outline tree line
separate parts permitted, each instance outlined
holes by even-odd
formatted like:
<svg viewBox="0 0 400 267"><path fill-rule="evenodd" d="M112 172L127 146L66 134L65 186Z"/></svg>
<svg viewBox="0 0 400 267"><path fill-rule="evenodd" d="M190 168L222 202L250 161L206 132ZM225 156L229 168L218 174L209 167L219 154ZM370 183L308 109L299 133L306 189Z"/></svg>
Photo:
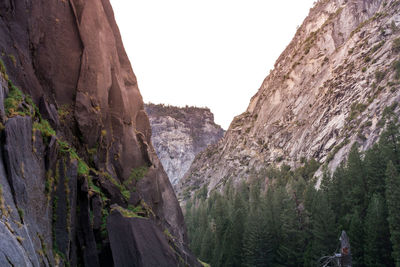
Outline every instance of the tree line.
<svg viewBox="0 0 400 267"><path fill-rule="evenodd" d="M238 185L227 184L222 192L211 192L208 197L206 186L199 190L192 199L187 202L185 217L188 229L191 249L203 261L215 266L318 266L319 259L323 256L331 255L338 250L340 232L345 229L350 239L353 266L400 266L400 127L396 120L391 120L382 134L379 142L365 152L361 153L357 144L352 146L347 161L342 163L332 175L325 169L319 190L315 188L316 180L313 175L320 165L314 160L306 161L301 168L292 169L285 164L279 168L269 167L249 180Z"/></svg>

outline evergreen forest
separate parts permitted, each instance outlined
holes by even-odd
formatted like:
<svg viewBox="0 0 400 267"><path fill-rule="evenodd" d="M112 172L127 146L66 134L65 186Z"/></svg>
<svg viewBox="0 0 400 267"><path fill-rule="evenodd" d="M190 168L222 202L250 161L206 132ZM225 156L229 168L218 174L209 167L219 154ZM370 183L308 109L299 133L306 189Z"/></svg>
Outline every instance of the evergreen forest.
<svg viewBox="0 0 400 267"><path fill-rule="evenodd" d="M362 153L356 142L351 148L347 161L343 163L331 174L325 169L320 186L316 189L317 180L314 175L320 164L314 160L304 160L302 166L294 170L285 164L278 168L270 166L259 172L250 180L234 185L227 181L222 192L207 192L205 185L186 203L185 218L188 229L191 248L201 261L209 263L212 267L223 266L321 266L320 259L324 256L332 255L339 250L339 237L342 230L346 231L350 240L353 266L400 266L400 125L388 108L380 123L387 123L378 143Z"/></svg>

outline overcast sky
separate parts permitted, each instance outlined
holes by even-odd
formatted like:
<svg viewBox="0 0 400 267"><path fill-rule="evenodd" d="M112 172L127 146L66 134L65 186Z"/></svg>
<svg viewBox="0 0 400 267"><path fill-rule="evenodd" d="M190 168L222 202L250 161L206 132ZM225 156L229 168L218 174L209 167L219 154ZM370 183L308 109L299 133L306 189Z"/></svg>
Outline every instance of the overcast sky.
<svg viewBox="0 0 400 267"><path fill-rule="evenodd" d="M314 0L169 0L111 0L125 47L138 80L139 87L145 102L160 103L182 106L189 105L203 107L208 106L214 114L216 122L226 130L234 117L245 111L251 98L257 91L278 57L288 44L313 5Z"/></svg>

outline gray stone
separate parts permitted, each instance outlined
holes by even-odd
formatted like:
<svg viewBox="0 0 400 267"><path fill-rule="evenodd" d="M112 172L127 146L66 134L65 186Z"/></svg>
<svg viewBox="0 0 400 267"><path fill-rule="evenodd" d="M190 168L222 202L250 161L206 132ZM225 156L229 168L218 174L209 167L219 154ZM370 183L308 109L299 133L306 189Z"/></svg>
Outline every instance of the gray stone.
<svg viewBox="0 0 400 267"><path fill-rule="evenodd" d="M107 228L114 260L114 265L121 267L137 267L135 266L151 267L155 266L162 267L178 266L179 264L177 257L172 250L167 241L165 236L151 220L139 218L129 218L125 217L117 210L114 209L107 220Z"/></svg>
<svg viewBox="0 0 400 267"><path fill-rule="evenodd" d="M305 20L290 43L275 63L275 67L265 79L258 91L252 98L246 111L234 118L222 141L199 154L182 180L175 187L178 197L182 201L204 185L211 191L215 189L222 191L226 180L230 179L234 185L247 180L267 166L287 164L294 168L299 167L302 158L313 158L323 164L334 149L348 138L349 144L342 147L328 165L332 172L347 156L352 143L358 142L364 151L376 142L383 128L378 123L385 107L397 102L400 96L399 84L395 83L391 86L386 85L394 80L392 62L398 59L398 54L392 52L393 41L400 36L400 31L390 33L391 22L399 19L399 4L394 1L388 1L386 7L381 0L368 0L352 1L334 0L332 1L318 1ZM376 71L387 72L381 81L377 81L375 75ZM358 104L362 104L362 110L353 107ZM389 35L381 34L384 29ZM385 13L384 17L374 16ZM394 111L399 114L398 108Z"/></svg>
<svg viewBox="0 0 400 267"><path fill-rule="evenodd" d="M192 163L196 155L205 149L209 145L217 143L224 136L224 130L214 122L214 116L208 108L186 107L182 108L164 105L146 104L145 109L149 116L150 122L152 129L152 137L151 139L157 154L170 180L173 185L177 184L187 171Z"/></svg>

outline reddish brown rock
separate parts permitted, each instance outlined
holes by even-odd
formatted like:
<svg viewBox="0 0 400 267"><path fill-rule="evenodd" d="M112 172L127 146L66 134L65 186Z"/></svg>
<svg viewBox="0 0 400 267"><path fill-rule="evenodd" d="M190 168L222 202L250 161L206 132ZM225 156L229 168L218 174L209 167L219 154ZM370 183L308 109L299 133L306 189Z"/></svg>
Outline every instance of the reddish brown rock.
<svg viewBox="0 0 400 267"><path fill-rule="evenodd" d="M166 228L176 239L177 253L191 259L188 263L196 265L195 261L186 248L187 237L182 213L172 188L150 142L151 130L134 74L124 49L109 0L64 0L60 1L28 0L24 1L6 0L0 2L0 43L1 59L5 63L9 79L25 93L32 96L44 118L48 120L57 133L57 137L71 144L76 150L81 159L97 172L79 178L75 201L71 200L67 206L58 206L57 212L64 210L75 212L75 208L68 205L75 205L81 209L76 215L78 222L85 222L77 231L78 237L69 236L60 230L55 238L73 239L88 246L81 252L82 246L63 256L65 261L83 258L85 263L97 265L100 258L109 263L111 255L108 247L107 237L103 237L91 226L90 217L91 203L96 203L96 225L98 229L100 203L105 209L115 202L121 205L135 205L143 199L154 213L151 219L161 232ZM26 166L34 165L34 160L38 161L45 170L40 171L38 181L45 183L48 171L54 169L62 158L52 137L49 144L44 143L39 146L41 153L36 155ZM51 212L40 219L46 221L47 228L40 227L45 240L41 243L40 238L31 236L35 251L42 251L40 256L31 255L33 250L29 249L29 256L44 265L53 262L51 235ZM130 177L132 169L145 166L150 169L143 178L129 186L131 196L127 201L122 195L120 188L110 181L105 181L102 174L106 173L118 183L123 183ZM109 200L91 202L92 195L97 193L86 187L89 177L106 195ZM45 201L44 184L39 189L25 188L29 194L37 195ZM49 208L57 195L53 195L49 203L35 203L35 205ZM7 177L9 183L16 187L17 179ZM26 220L33 221L38 214L28 214ZM13 166L20 161L16 160L7 162L6 166ZM11 137L6 142L18 142L18 136ZM25 181L21 180L21 189L30 185ZM49 249L49 254L43 253L45 243ZM8 148L10 156L16 153L12 148ZM60 222L57 227L64 230L65 225ZM95 242L103 248L97 252ZM29 133L31 125L26 124L26 132ZM65 248L60 245L60 249L67 252L69 248ZM29 147L30 138L24 138ZM73 230L75 226L66 225ZM2 86L5 81L0 78ZM20 121L29 119L14 119ZM30 210L28 202L26 208Z"/></svg>

